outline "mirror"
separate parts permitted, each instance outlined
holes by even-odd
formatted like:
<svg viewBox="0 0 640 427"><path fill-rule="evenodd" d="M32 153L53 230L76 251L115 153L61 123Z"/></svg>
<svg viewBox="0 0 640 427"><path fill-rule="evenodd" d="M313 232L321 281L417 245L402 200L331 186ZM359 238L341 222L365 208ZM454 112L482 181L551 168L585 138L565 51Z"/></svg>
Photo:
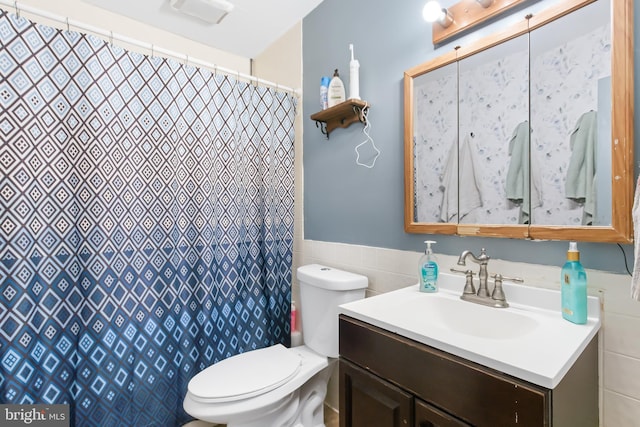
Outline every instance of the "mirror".
<svg viewBox="0 0 640 427"><path fill-rule="evenodd" d="M452 63L429 73L421 75L414 80L414 141L415 153L413 166L416 185L415 200L415 222L457 222L458 208L458 172L457 168L458 118L458 79L457 63Z"/></svg>
<svg viewBox="0 0 640 427"><path fill-rule="evenodd" d="M523 153L529 141L524 138L528 133L529 97L528 40L526 34L506 41L488 49L459 60L459 144L458 148L460 168L459 175L459 222L466 224L509 224L528 223L529 211L523 198L529 187L528 166L523 163ZM520 221L519 214L525 211L527 216Z"/></svg>
<svg viewBox="0 0 640 427"><path fill-rule="evenodd" d="M503 32L450 52L405 72L405 231L412 232L542 239L611 242L630 242L632 238L631 209L633 198L633 71L632 16L624 0L571 0L524 20Z"/></svg>
<svg viewBox="0 0 640 427"><path fill-rule="evenodd" d="M611 225L611 93L611 33L608 1L599 0L531 32L531 125L535 131L531 135L532 192L540 196L531 222L535 224L577 226L584 225Z"/></svg>

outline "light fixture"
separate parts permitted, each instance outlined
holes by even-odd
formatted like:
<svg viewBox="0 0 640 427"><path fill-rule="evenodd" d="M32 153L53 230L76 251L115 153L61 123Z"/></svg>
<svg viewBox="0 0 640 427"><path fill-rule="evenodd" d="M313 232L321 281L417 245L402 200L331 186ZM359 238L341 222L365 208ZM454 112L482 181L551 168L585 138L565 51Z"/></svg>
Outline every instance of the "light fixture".
<svg viewBox="0 0 640 427"><path fill-rule="evenodd" d="M211 24L219 24L227 14L233 10L234 6L226 0L170 0L170 4L173 9L187 15L192 16Z"/></svg>
<svg viewBox="0 0 640 427"><path fill-rule="evenodd" d="M454 21L453 16L447 9L441 7L438 1L434 0L429 0L425 5L422 12L424 20L428 22L437 22L445 28L449 27Z"/></svg>

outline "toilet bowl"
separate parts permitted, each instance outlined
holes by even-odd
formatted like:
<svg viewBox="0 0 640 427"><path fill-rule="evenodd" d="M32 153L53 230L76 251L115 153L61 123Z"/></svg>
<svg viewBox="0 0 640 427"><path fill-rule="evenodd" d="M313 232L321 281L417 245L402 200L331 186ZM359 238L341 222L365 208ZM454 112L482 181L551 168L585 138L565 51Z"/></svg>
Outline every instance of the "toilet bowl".
<svg viewBox="0 0 640 427"><path fill-rule="evenodd" d="M323 426L323 406L329 379L334 368L338 351L338 316L337 309L340 304L363 298L368 281L367 277L315 264L298 268L297 275L300 285L303 336L307 344L297 347L287 348L279 344L233 356L207 368L191 379L183 404L185 411L196 419L214 423L225 424L229 427L282 427L299 426L310 427Z"/></svg>

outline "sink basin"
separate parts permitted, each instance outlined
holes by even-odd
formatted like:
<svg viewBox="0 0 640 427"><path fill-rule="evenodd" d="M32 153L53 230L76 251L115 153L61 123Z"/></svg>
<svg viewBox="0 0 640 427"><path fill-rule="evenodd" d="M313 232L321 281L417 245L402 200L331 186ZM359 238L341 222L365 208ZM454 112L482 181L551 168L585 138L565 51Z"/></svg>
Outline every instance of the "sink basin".
<svg viewBox="0 0 640 427"><path fill-rule="evenodd" d="M509 308L497 308L484 306L460 299L464 285L464 277L451 274L441 273L438 282L440 290L435 293L421 293L416 285L339 306L340 313L366 322L389 331L550 389L556 386L596 334L600 326L600 304L596 297L588 297L588 322L584 325L577 325L563 319L560 310L560 291L511 284L504 281L503 286L509 304Z"/></svg>
<svg viewBox="0 0 640 427"><path fill-rule="evenodd" d="M505 340L521 337L531 332L541 324L533 317L516 312L493 308L471 303L460 299L442 298L431 298L425 295L426 298L417 298L407 303L406 309L410 311L417 310L428 310L429 314L424 315L434 317L434 323L455 332L471 336L490 339Z"/></svg>

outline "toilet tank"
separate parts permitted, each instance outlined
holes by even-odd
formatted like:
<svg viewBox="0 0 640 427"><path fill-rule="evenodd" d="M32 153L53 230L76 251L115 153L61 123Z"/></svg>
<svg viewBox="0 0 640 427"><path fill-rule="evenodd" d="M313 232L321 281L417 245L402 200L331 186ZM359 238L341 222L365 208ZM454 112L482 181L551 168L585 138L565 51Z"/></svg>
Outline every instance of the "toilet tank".
<svg viewBox="0 0 640 427"><path fill-rule="evenodd" d="M368 282L367 277L357 274L317 264L312 264L299 267L297 273L300 289L300 293L303 337L305 345L320 354L330 357L338 357L338 305L364 298Z"/></svg>

